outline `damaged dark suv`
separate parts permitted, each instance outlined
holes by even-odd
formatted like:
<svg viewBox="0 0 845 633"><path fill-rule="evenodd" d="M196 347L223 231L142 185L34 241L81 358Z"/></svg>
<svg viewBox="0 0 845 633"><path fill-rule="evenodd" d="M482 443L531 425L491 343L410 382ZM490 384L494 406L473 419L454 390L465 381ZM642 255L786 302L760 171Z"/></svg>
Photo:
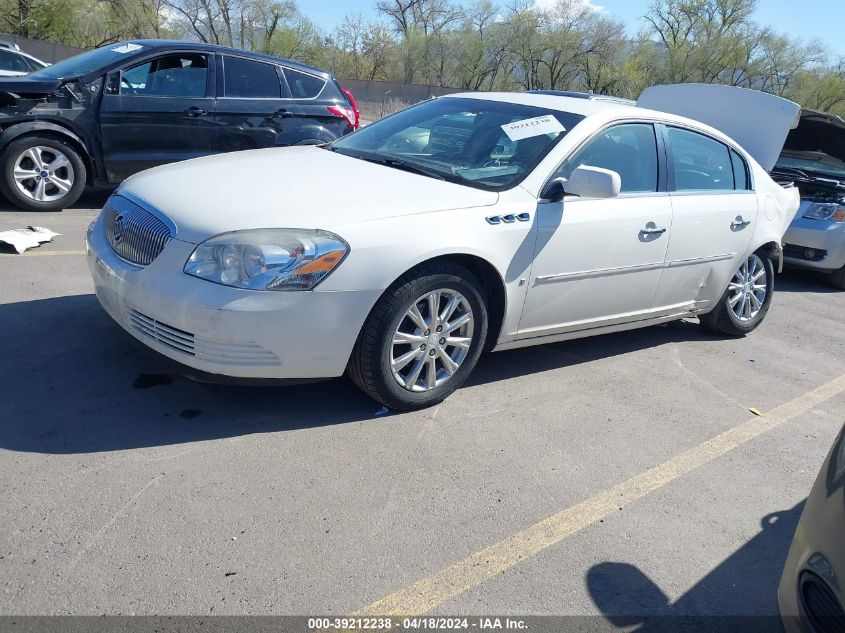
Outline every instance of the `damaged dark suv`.
<svg viewBox="0 0 845 633"><path fill-rule="evenodd" d="M118 183L130 175L153 166L221 152L286 145L319 144L331 141L358 127L358 112L353 97L327 72L289 60L206 44L155 40L140 40L110 45L73 57L23 77L0 78L0 189L11 202L24 209L42 211L61 209L73 203L87 185Z"/></svg>

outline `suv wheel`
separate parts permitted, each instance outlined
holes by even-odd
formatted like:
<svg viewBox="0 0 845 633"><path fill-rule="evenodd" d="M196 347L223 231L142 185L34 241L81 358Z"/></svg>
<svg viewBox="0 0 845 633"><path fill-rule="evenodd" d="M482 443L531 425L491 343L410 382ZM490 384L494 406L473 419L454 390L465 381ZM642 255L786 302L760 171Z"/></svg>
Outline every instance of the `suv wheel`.
<svg viewBox="0 0 845 633"><path fill-rule="evenodd" d="M354 382L369 395L389 408L404 410L418 409L439 403L459 387L472 371L481 353L487 335L488 317L481 284L471 272L457 265L443 263L423 265L407 274L388 289L375 306L363 327L350 360L349 373Z"/></svg>
<svg viewBox="0 0 845 633"><path fill-rule="evenodd" d="M82 194L86 181L86 165L72 146L56 138L28 136L12 142L5 149L0 160L0 188L9 200L17 206L26 210L37 211L59 210L74 203Z"/></svg>
<svg viewBox="0 0 845 633"><path fill-rule="evenodd" d="M762 248L748 256L734 274L723 296L712 311L699 317L701 324L713 332L736 336L742 336L754 330L764 319L771 303L774 289L774 268L770 255Z"/></svg>
<svg viewBox="0 0 845 633"><path fill-rule="evenodd" d="M845 290L845 265L839 269L834 271L831 275L831 283L836 287L840 289Z"/></svg>

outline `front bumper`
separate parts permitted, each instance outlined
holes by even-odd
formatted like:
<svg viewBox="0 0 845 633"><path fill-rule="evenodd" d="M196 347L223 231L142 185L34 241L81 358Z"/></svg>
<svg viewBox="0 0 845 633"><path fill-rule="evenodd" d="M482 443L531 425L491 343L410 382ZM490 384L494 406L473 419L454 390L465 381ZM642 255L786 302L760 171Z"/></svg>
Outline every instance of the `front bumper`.
<svg viewBox="0 0 845 633"><path fill-rule="evenodd" d="M845 266L845 223L796 217L788 229L783 239L784 247L784 262L791 266L829 271L836 270ZM814 251L814 255L811 259L803 255L806 250Z"/></svg>
<svg viewBox="0 0 845 633"><path fill-rule="evenodd" d="M377 290L355 291L253 291L227 287L186 275L182 268L196 245L172 239L158 257L147 267L139 268L117 257L107 243L99 217L89 228L87 239L88 260L97 298L110 316L130 334L154 350L182 364L205 373L238 378L303 379L336 377L343 373L363 322L380 294Z"/></svg>

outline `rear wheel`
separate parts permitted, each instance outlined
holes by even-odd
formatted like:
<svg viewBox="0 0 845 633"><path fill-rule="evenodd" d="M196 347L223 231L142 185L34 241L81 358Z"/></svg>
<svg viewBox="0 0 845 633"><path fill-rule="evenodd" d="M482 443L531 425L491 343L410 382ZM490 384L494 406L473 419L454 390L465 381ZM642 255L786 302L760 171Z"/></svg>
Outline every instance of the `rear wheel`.
<svg viewBox="0 0 845 633"><path fill-rule="evenodd" d="M449 264L423 265L407 274L387 290L376 305L365 323L350 360L349 373L354 382L370 396L390 408L404 410L421 408L441 402L461 385L471 372L480 356L487 332L488 318L481 284L473 274L460 266Z"/></svg>
<svg viewBox="0 0 845 633"><path fill-rule="evenodd" d="M17 206L26 210L39 211L59 210L72 204L81 196L86 183L86 169L83 161L71 145L55 138L47 137L27 136L12 142L5 149L0 160L0 187L7 198Z"/></svg>
<svg viewBox="0 0 845 633"><path fill-rule="evenodd" d="M746 258L734 274L727 288L714 309L710 312L699 317L701 324L713 332L736 336L742 336L754 330L764 319L771 303L774 289L774 267L770 255L765 250L758 250Z"/></svg>

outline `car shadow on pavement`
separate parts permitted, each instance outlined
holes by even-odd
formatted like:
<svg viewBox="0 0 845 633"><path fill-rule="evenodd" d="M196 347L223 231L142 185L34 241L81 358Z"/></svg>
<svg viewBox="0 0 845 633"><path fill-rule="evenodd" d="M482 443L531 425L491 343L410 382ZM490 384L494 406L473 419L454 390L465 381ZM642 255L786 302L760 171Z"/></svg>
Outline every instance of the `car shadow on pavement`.
<svg viewBox="0 0 845 633"><path fill-rule="evenodd" d="M716 567L676 600L672 601L657 584L635 565L618 562L604 562L591 567L586 576L586 585L593 602L611 625L640 633L666 633L680 631L741 631L745 633L781 633L777 604L777 589L785 561L804 505L803 501L790 509L769 514L761 519L761 531Z"/></svg>
<svg viewBox="0 0 845 633"><path fill-rule="evenodd" d="M828 274L822 272L810 270L786 269L775 278L775 293L781 292L816 293L824 294L835 293L843 293L844 291L833 286L830 282Z"/></svg>
<svg viewBox="0 0 845 633"><path fill-rule="evenodd" d="M179 375L177 364L147 349L115 324L91 294L0 304L0 330L3 334L4 353L0 361L0 448L17 451L56 454L99 452L165 445L379 419L386 411L359 391L347 378L292 387L211 385L192 381ZM477 385L537 373L674 342L713 338L694 323L678 323L564 343L484 355L468 383Z"/></svg>

